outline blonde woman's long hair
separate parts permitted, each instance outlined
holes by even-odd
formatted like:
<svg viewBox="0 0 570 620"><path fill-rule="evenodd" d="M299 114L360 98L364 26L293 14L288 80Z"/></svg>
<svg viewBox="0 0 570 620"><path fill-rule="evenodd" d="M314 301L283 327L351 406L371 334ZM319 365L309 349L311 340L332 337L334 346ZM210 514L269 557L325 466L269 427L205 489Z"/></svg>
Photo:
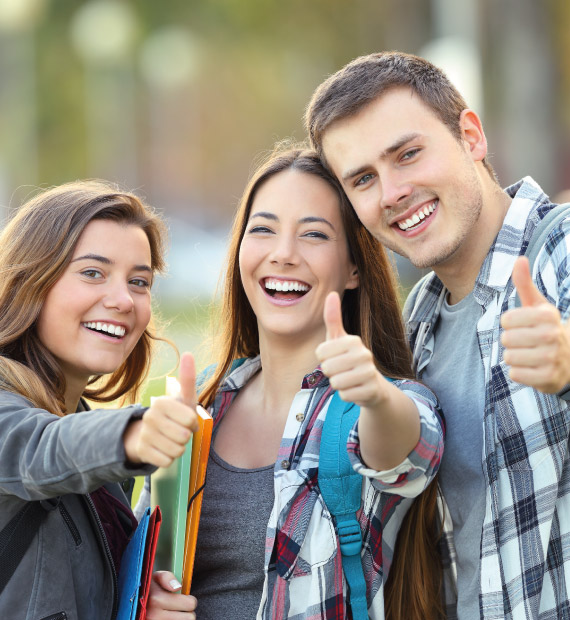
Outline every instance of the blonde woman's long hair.
<svg viewBox="0 0 570 620"><path fill-rule="evenodd" d="M76 245L86 226L93 220L110 220L121 224L139 226L148 237L151 253L151 265L153 272L162 272L165 268L166 227L160 216L136 196L103 181L78 181L42 191L19 208L0 235L0 389L20 394L39 407L61 416L66 414L64 398L65 380L58 362L40 341L36 328L36 322L49 291L62 275L72 257ZM93 377L83 396L98 402L108 402L122 397L134 401L148 373L154 336L151 322L128 357L117 370L93 386L98 377Z"/></svg>

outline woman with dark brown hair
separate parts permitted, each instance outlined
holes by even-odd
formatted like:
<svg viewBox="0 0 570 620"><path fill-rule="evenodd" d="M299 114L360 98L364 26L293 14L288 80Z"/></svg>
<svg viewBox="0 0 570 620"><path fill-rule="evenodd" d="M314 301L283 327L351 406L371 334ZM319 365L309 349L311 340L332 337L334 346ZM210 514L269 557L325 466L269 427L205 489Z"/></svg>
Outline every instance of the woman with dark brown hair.
<svg viewBox="0 0 570 620"><path fill-rule="evenodd" d="M337 532L318 485L319 455L322 429L333 394L360 407L360 416L345 445L354 469L362 475L362 502L358 517L363 540L361 557L366 583L368 616L374 619L385 618L385 583L392 569L398 572L389 592L398 602L389 608L388 618L436 619L439 607L439 580L433 532L436 487L432 483L443 453L443 429L435 395L414 380L392 270L384 250L357 220L338 183L323 167L314 151L292 148L275 152L254 174L238 208L231 235L214 371L205 382L199 398L215 419L197 550L192 592L198 598L201 620L226 618L230 608L234 619L341 619L351 618ZM397 533L410 506L416 504L410 529L406 531L419 551L418 580L408 588L407 575L395 567L408 557L393 556Z"/></svg>
<svg viewBox="0 0 570 620"><path fill-rule="evenodd" d="M120 410L90 410L84 398L105 403L119 398L134 401L150 366L153 335L151 323L151 287L154 275L164 269L164 225L161 219L135 196L102 182L74 182L39 193L19 209L0 235L0 618L84 619L113 620L118 612L117 579L122 553L137 523L123 490L132 489L131 476L151 473L158 466L168 466L182 451L196 425L193 360L184 356L181 367L182 401L162 397L146 410L137 404ZM151 590L148 617L178 618L181 611L192 619L195 600L177 593L173 574L156 573Z"/></svg>

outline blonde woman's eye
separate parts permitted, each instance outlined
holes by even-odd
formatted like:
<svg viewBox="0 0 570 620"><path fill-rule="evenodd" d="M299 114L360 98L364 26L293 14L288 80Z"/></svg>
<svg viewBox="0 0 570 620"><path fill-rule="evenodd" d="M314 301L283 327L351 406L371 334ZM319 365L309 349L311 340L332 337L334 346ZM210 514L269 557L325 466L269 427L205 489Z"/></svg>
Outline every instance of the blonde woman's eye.
<svg viewBox="0 0 570 620"><path fill-rule="evenodd" d="M87 269L81 272L81 274L89 278L96 279L103 277L101 273L97 270L93 269Z"/></svg>
<svg viewBox="0 0 570 620"><path fill-rule="evenodd" d="M140 288L149 288L150 284L146 279L142 278L135 278L131 280L130 279L130 283Z"/></svg>

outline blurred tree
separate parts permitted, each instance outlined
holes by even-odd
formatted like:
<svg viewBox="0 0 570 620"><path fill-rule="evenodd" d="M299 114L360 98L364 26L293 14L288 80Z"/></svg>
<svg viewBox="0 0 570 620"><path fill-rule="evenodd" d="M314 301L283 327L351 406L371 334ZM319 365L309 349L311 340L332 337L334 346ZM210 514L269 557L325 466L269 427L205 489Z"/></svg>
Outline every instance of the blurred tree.
<svg viewBox="0 0 570 620"><path fill-rule="evenodd" d="M302 114L312 91L325 77L356 56L383 49L397 49L417 53L439 32L434 7L439 0L287 0L171 0L161 3L151 0L112 0L130 7L137 17L138 30L130 61L132 74L122 80L134 80L132 102L102 86L100 96L108 115L115 109L124 110L135 131L134 147L115 129L97 137L109 141L115 156L124 148L136 149L137 174L131 178L116 165L104 173L122 183L134 183L140 192L167 212L208 224L227 226L233 209L246 182L254 158L284 136L303 138ZM568 0L476 0L479 27L475 39L482 53L486 120L495 165L505 183L520 174L532 173L551 192L568 184L570 154L568 150L570 81L570 10ZM0 199L5 202L20 183L51 184L92 174L85 103L86 75L71 38L71 25L78 11L93 0L59 0L48 2L35 36L37 123L37 172L29 179L17 148L23 132L14 121L18 104L8 97L0 98L2 138L0 145ZM185 32L192 43L192 71L172 86L162 79L148 80L148 39L173 27ZM186 61L174 46L159 55L165 74L170 74ZM2 196L2 160L10 162L11 173ZM102 40L110 33L100 32Z"/></svg>

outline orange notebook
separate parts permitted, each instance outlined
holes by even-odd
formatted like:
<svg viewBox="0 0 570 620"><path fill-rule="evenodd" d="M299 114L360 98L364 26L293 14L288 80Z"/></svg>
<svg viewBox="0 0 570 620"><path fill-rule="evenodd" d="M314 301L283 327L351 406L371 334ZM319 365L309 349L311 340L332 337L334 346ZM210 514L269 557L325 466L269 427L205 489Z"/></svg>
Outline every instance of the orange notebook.
<svg viewBox="0 0 570 620"><path fill-rule="evenodd" d="M196 410L199 418L199 429L193 434L187 511L186 528L183 559L182 594L189 594L191 586L202 501L204 487L213 426L213 419L204 408L198 405Z"/></svg>

